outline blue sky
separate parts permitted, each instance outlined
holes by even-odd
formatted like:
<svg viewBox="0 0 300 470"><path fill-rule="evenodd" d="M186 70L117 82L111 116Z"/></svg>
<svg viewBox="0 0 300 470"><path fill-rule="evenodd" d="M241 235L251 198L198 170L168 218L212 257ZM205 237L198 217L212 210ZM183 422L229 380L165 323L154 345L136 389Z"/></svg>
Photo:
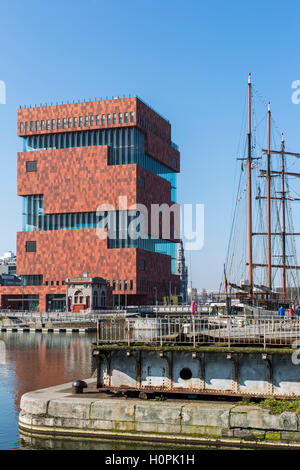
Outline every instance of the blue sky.
<svg viewBox="0 0 300 470"><path fill-rule="evenodd" d="M182 171L179 181L178 202L205 204L205 244L201 251L186 255L189 266L191 258L193 287L219 288L230 229L237 150L247 84L247 74L251 71L257 87L265 98L271 101L273 115L281 129L285 131L288 150L300 151L299 133L300 107L291 102L291 83L300 78L299 61L299 3L295 1L216 1L138 0L85 1L71 0L44 2L34 0L9 2L4 0L1 4L0 27L1 60L0 65L0 80L5 81L7 89L6 104L0 106L0 152L1 174L0 199L0 253L10 249L15 251L16 231L21 229L21 198L16 197L16 155L21 149L21 139L16 137L17 106L105 96L137 94L172 122L172 139L180 146Z"/></svg>

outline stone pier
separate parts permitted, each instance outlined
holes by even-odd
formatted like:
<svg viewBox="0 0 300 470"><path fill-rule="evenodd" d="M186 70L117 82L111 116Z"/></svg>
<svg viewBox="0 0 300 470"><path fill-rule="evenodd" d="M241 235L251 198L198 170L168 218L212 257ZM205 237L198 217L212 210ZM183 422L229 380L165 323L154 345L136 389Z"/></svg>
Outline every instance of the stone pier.
<svg viewBox="0 0 300 470"><path fill-rule="evenodd" d="M231 446L235 447L300 448L300 418L295 412L285 412L275 415L257 405L246 406L233 402L207 400L169 399L162 401L155 399L146 401L135 398L117 397L96 392L96 378L86 379L88 386L82 394L73 395L71 383L27 393L22 396L19 423L20 432L26 436L47 438L94 439L101 438L156 442L170 442L180 444Z"/></svg>

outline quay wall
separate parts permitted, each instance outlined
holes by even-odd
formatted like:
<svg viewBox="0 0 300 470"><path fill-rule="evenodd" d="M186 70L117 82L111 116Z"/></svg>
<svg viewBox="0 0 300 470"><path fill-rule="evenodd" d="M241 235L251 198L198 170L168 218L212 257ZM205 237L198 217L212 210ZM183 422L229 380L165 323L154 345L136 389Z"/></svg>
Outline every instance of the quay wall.
<svg viewBox="0 0 300 470"><path fill-rule="evenodd" d="M187 400L147 401L131 398L109 397L95 393L95 378L86 380L88 387L81 395L72 395L71 383L27 393L22 396L20 408L19 425L21 436L57 439L63 438L96 440L105 438L137 441L172 442L183 444L234 446L281 448L300 448L300 419L297 413L289 412L273 415L267 410L255 405L244 406L237 403Z"/></svg>

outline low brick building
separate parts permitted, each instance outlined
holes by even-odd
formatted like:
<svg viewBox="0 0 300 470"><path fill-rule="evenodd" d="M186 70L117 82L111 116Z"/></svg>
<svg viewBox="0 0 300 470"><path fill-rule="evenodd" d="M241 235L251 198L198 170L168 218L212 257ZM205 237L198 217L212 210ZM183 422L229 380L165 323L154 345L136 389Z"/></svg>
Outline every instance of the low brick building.
<svg viewBox="0 0 300 470"><path fill-rule="evenodd" d="M66 303L68 311L79 312L86 309L97 310L106 308L107 306L111 306L111 288L108 281L99 277L91 277L84 276L82 277L78 277L68 278L66 281Z"/></svg>

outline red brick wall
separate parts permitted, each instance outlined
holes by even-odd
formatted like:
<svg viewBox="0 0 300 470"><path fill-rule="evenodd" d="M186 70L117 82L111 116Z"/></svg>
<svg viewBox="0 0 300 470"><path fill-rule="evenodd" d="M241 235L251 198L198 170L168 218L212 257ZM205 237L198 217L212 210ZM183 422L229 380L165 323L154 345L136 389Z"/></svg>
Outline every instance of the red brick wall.
<svg viewBox="0 0 300 470"><path fill-rule="evenodd" d="M139 127L146 135L146 153L176 171L180 171L180 155L178 151L171 147L171 124L136 98L125 98L123 99L109 100L49 106L38 107L34 108L23 108L18 110L18 135L21 136L75 131L91 129L135 126ZM61 118L61 129L51 129L37 130L30 131L30 122L33 121L35 130L35 122L49 119L51 128L51 120ZM77 117L79 122L79 116L83 116L83 123L82 127L62 128L62 118ZM94 118L94 125L84 126L84 116L91 116L100 115L100 124L96 126L96 121ZM128 122L119 124L118 117L119 112L123 113L128 111ZM101 125L101 114L111 114L111 124L108 125L106 121L104 126ZM117 113L117 123L113 124L113 113ZM134 112L134 117L133 122L130 122L130 112ZM24 123L24 128L22 134L20 131L20 122ZM28 121L28 132L25 131L25 122ZM174 157L177 162L177 166L174 166Z"/></svg>
<svg viewBox="0 0 300 470"><path fill-rule="evenodd" d="M92 212L97 210L99 204L110 204L117 210L119 210L119 196L127 196L127 202L128 208L136 203L144 204L149 212L148 226L150 234L151 220L151 205L165 203L173 206L171 199L171 184L166 180L135 164L117 165L107 165L107 146L88 147L31 152L23 152L18 154L18 195L44 194L44 213ZM26 161L37 160L37 172L26 172ZM141 187L140 180L142 176L145 181L145 188Z"/></svg>
<svg viewBox="0 0 300 470"><path fill-rule="evenodd" d="M17 232L17 271L18 275L35 274L43 274L44 281L62 281L69 277L73 277L82 276L84 272L88 272L89 277L95 277L99 276L109 280L116 279L136 279L136 254L134 249L107 249L107 241L98 238L95 229L78 229L74 230L64 230L29 232ZM36 240L36 252L32 253L25 252L25 242Z"/></svg>
<svg viewBox="0 0 300 470"><path fill-rule="evenodd" d="M34 107L18 109L18 136L42 134L57 132L77 131L90 129L136 126L136 98L126 98L122 99L82 102L84 103L61 104L49 106ZM35 121L58 119L68 118L69 117L77 117L77 127L63 129L62 124L59 130L56 125L54 130L52 130L50 121L50 129L39 130L30 131L30 121L37 122ZM93 126L84 126L84 116L89 116L91 115L100 115L100 124L97 126L95 121ZM101 114L111 114L111 124L107 125L107 120L105 120L105 126L101 125ZM128 122L124 124L124 115L122 124L119 124L118 115L119 112L123 113L128 111ZM25 124L22 134L20 131L20 122L27 122L29 123L28 132L25 132ZM117 113L117 123L113 125L113 113ZM134 121L130 123L130 112L134 112ZM79 117L83 116L83 125L79 128Z"/></svg>
<svg viewBox="0 0 300 470"><path fill-rule="evenodd" d="M99 146L95 147L82 147L78 148L27 152L18 153L18 195L44 194L44 213L84 212L96 211L99 204L113 204L116 208L119 204L119 196L127 195L128 204L131 205L136 202L136 176L137 166L133 164L123 165L107 165L107 146ZM26 172L26 161L37 160L37 172Z"/></svg>
<svg viewBox="0 0 300 470"><path fill-rule="evenodd" d="M138 166L137 169L137 201L140 203L145 205L148 209L148 223L149 235L151 228L151 204L166 204L172 207L175 203L171 199L171 184L167 181L142 167ZM174 239L173 235L174 225L174 219L172 214L170 221L171 221L170 228L170 232L171 234L170 239ZM143 189L140 184L140 178L143 177L145 181L145 186ZM160 223L160 236L162 236L162 228ZM179 205L175 205L179 208ZM179 233L177 236L179 237Z"/></svg>
<svg viewBox="0 0 300 470"><path fill-rule="evenodd" d="M169 256L160 254L154 254L150 252L141 250L137 250L137 257L138 285L140 292L145 294L150 298L154 298L155 294L154 287L157 287L158 300L162 300L164 296L169 296L169 280L172 284L172 295L179 295L180 291L180 287L179 276L173 276L171 273L171 262ZM142 259L145 261L145 270L141 271L139 268L139 264ZM140 284L140 281L149 281L142 284Z"/></svg>
<svg viewBox="0 0 300 470"><path fill-rule="evenodd" d="M59 281L59 285L69 277L81 276L86 271L90 277L101 277L110 281L117 280L133 280L133 290L127 293L139 293L138 279L147 279L152 282L163 279L168 281L171 277L171 258L165 255L132 248L112 249L107 249L107 242L98 238L95 229L73 230L41 231L37 232L17 232L17 255L18 259L17 270L17 275L28 275L32 274L43 275L43 282L47 281L50 287L52 281ZM25 241L36 241L36 252L25 252ZM140 258L145 259L146 271L140 271L139 262ZM123 281L121 293L125 293Z"/></svg>

